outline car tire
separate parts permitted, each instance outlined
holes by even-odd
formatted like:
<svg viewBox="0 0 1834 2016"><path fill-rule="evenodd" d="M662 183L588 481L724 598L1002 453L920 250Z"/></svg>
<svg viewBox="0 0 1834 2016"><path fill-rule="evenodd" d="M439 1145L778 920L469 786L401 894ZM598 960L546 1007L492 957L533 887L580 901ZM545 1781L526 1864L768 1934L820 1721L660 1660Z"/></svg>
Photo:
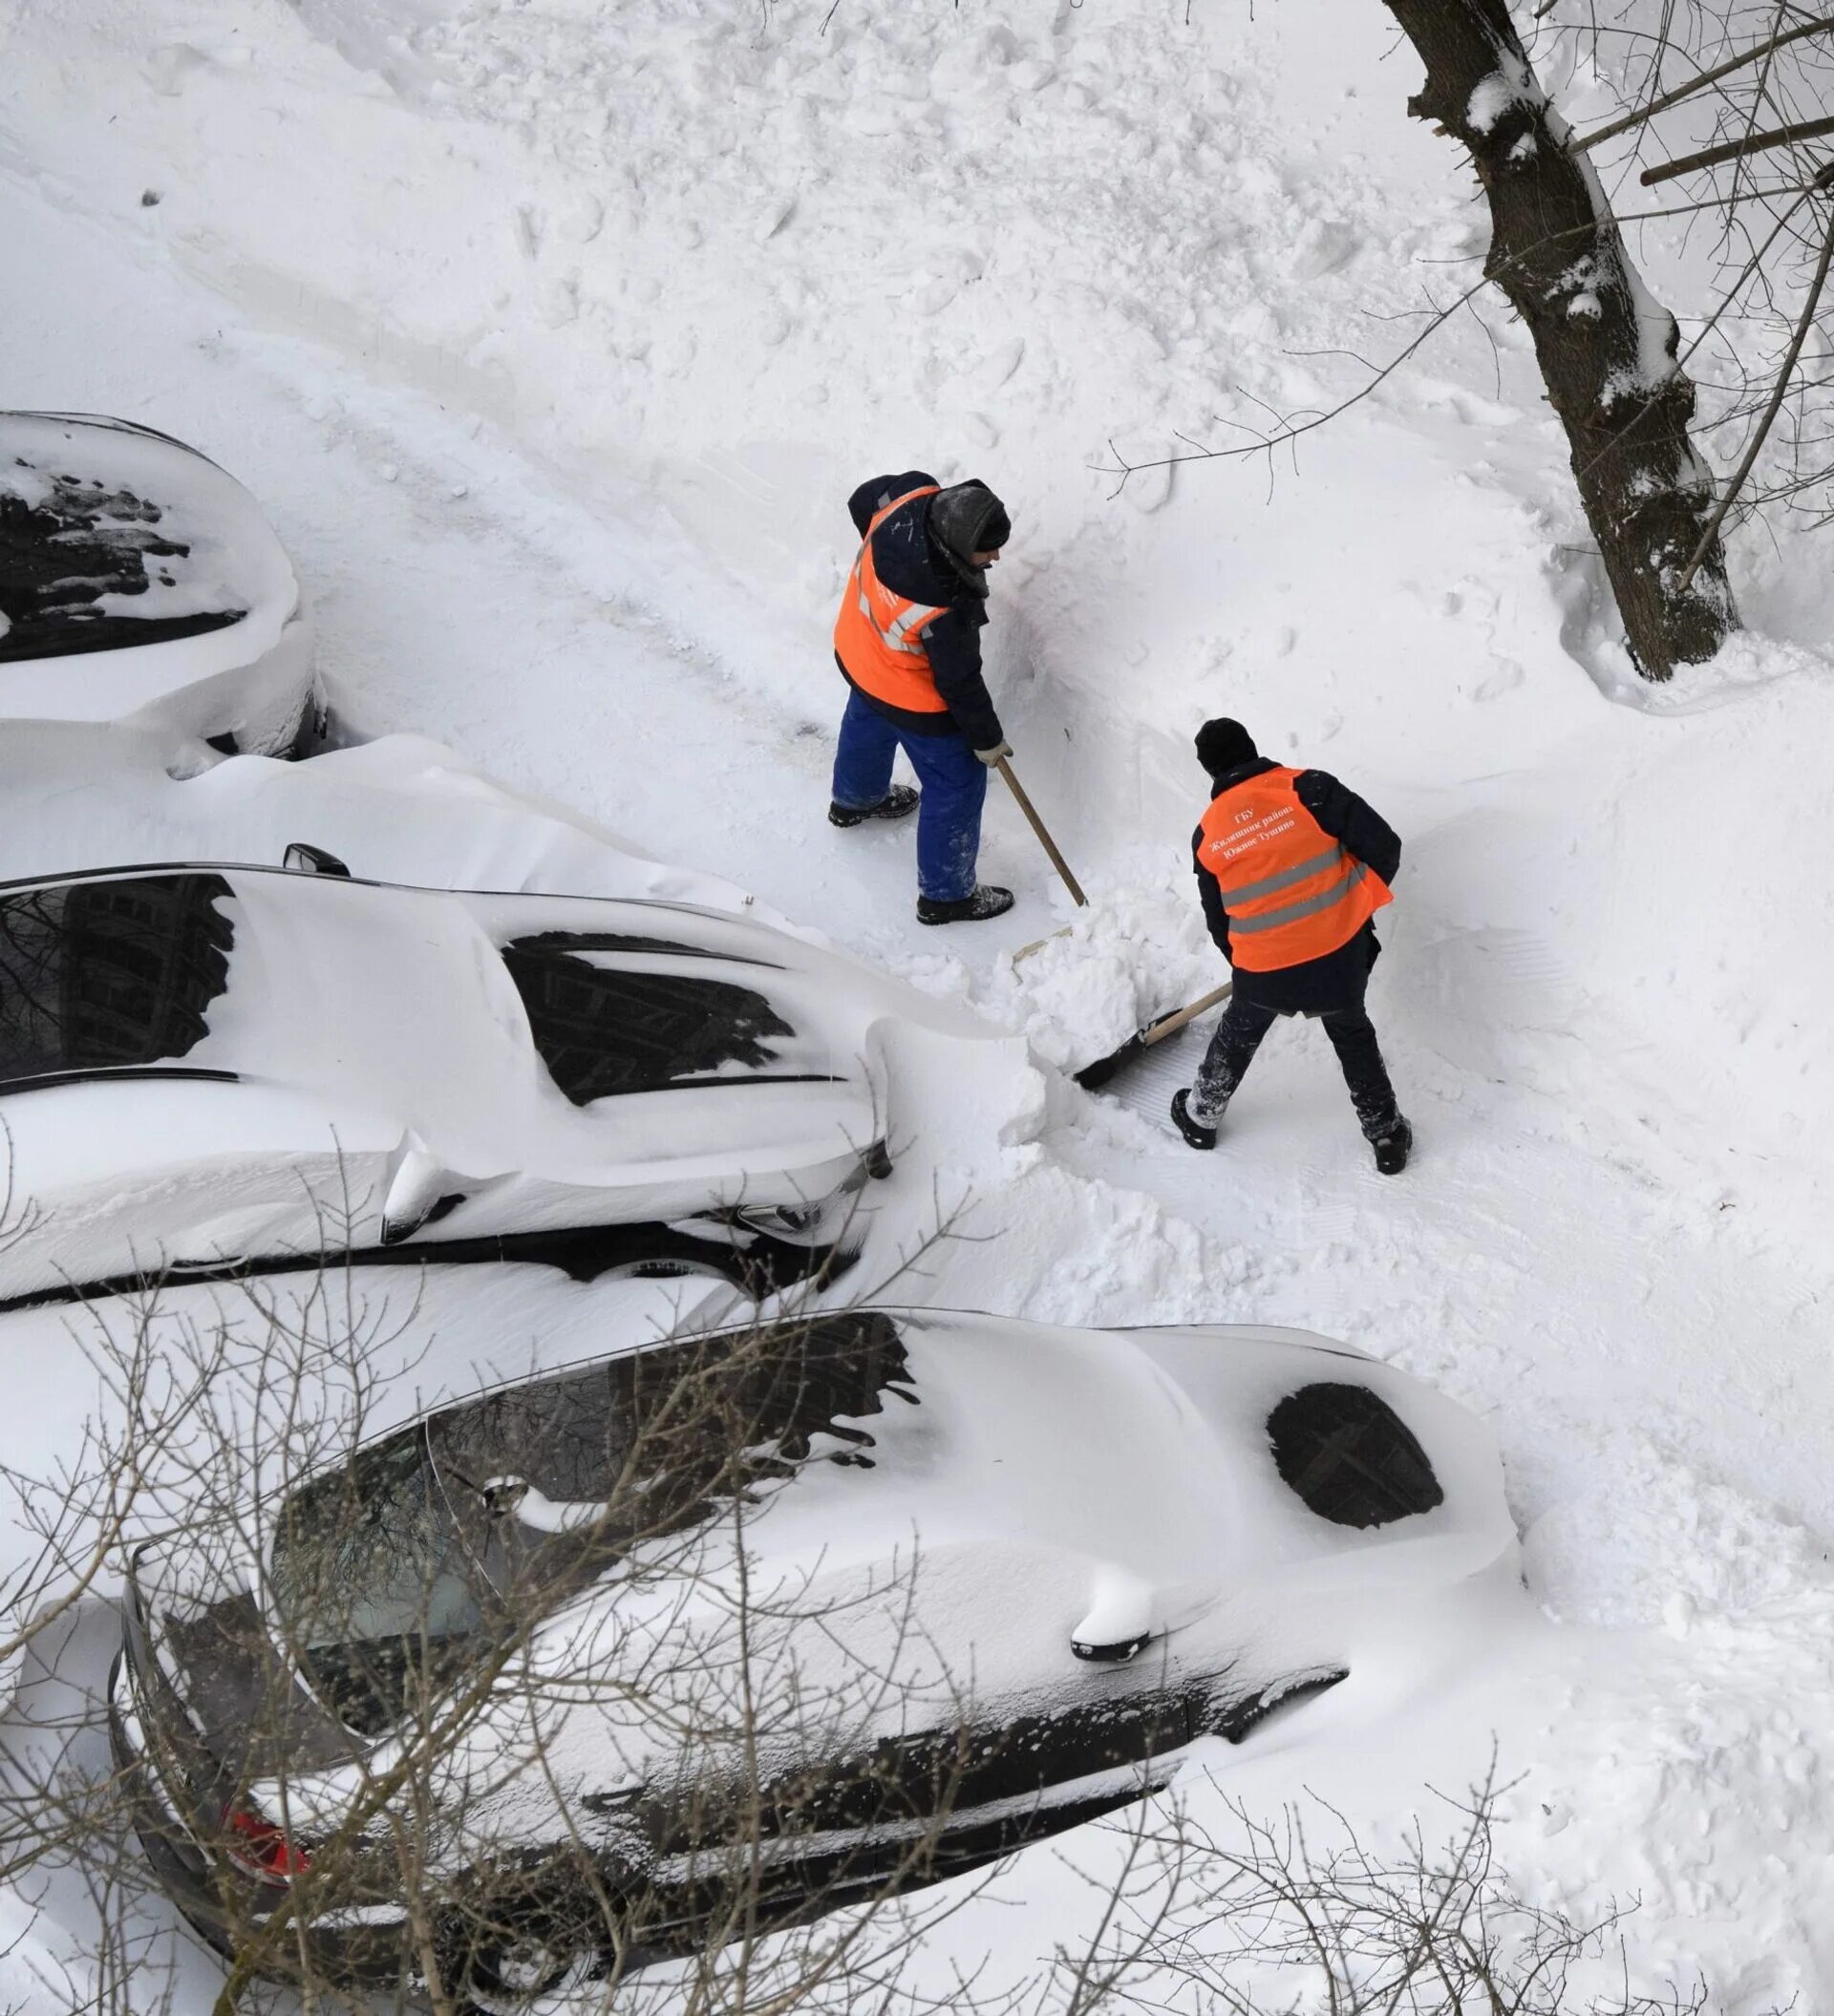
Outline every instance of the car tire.
<svg viewBox="0 0 1834 2016"><path fill-rule="evenodd" d="M603 1969L600 1956L549 1944L537 1933L524 1940L508 1940L487 1949L473 1949L458 1992L473 2016L569 2016L578 2008L578 1992Z"/></svg>

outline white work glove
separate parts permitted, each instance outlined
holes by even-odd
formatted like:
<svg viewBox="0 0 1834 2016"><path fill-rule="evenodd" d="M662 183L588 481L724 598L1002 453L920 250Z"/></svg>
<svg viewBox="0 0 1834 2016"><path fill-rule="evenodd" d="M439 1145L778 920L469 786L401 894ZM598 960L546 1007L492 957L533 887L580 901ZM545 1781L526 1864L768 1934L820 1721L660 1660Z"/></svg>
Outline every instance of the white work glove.
<svg viewBox="0 0 1834 2016"><path fill-rule="evenodd" d="M1014 753L1009 742L1001 741L998 745L986 749L976 749L973 753L981 763L986 767L992 768L1003 758L1011 758Z"/></svg>

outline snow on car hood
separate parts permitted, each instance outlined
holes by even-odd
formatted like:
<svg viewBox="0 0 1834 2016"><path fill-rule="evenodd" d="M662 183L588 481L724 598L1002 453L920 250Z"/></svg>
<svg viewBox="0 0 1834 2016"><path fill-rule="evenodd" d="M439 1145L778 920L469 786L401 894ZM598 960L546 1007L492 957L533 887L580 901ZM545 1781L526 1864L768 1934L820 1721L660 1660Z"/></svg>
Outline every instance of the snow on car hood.
<svg viewBox="0 0 1834 2016"><path fill-rule="evenodd" d="M832 1596L899 1548L919 1560L926 1625L950 1641L983 1685L1020 1676L1041 1648L1178 1633L1210 1619L1253 1636L1301 1608L1351 1617L1354 1602L1415 1587L1447 1586L1490 1565L1516 1542L1489 1432L1453 1403L1382 1363L1306 1331L1236 1326L1091 1331L931 1311L896 1311L917 1401L855 1423L872 1437L870 1471L810 1464L753 1528L769 1568L792 1587L811 1578ZM1289 1393L1328 1382L1367 1388L1393 1408L1425 1451L1444 1496L1432 1510L1361 1530L1320 1517L1280 1477L1268 1437L1269 1415Z"/></svg>

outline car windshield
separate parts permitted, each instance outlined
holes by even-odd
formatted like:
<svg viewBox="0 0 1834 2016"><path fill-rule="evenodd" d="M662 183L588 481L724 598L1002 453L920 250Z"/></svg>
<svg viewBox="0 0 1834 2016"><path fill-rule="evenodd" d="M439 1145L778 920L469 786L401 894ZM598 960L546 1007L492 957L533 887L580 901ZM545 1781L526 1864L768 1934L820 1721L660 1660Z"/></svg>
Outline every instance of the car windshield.
<svg viewBox="0 0 1834 2016"><path fill-rule="evenodd" d="M223 905L232 893L222 876L199 873L172 873L55 885L0 896L0 1089L53 1074L150 1066L183 1056L204 1037L209 1008L226 989L233 926Z"/></svg>
<svg viewBox="0 0 1834 2016"><path fill-rule="evenodd" d="M288 1500L273 1540L269 1581L280 1635L316 1694L351 1728L366 1735L380 1734L484 1657L500 1638L507 1570L501 1531L479 1507L454 1506L436 1470L423 1426L358 1453L349 1464L313 1481Z"/></svg>
<svg viewBox="0 0 1834 2016"><path fill-rule="evenodd" d="M379 1735L502 1650L563 1602L647 1547L651 1572L674 1572L661 1540L693 1533L739 1493L752 1504L810 1460L869 1468L875 1435L862 1423L883 1412L888 1393L915 1405L903 1341L886 1317L863 1313L676 1341L489 1392L374 1445L300 1489L286 1504L270 1553L269 1586L278 1635L320 1700L359 1734Z"/></svg>
<svg viewBox="0 0 1834 2016"><path fill-rule="evenodd" d="M665 955L672 961L709 957L687 945L606 934L550 933L511 942L501 953L528 1017L537 1050L558 1088L577 1106L608 1096L658 1091L693 1082L730 1082L733 1077L764 1073L779 1058L772 1040L792 1038L796 1032L762 994L751 987L704 975L629 969L631 954Z"/></svg>

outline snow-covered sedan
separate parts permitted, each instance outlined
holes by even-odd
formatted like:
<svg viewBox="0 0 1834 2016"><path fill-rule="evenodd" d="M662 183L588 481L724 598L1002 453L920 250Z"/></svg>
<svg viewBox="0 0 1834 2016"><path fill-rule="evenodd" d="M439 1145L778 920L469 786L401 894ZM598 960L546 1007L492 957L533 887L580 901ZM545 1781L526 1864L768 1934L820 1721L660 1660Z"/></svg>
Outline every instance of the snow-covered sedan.
<svg viewBox="0 0 1834 2016"><path fill-rule="evenodd" d="M232 477L194 449L142 425L97 415L0 412L0 719L152 723L230 753L273 753L290 749L309 731L315 711L309 626L288 555L252 498Z"/></svg>
<svg viewBox="0 0 1834 2016"><path fill-rule="evenodd" d="M1459 1408L1379 1362L1298 1330L1188 1327L1087 1332L964 1314L854 1311L660 1340L599 1317L522 1377L429 1409L396 1387L350 1451L308 1456L283 1480L269 1455L258 1492L138 1551L110 1702L114 1743L150 1861L194 1925L262 1972L427 1985L484 2010L515 2009L621 1967L953 1875L1164 1786L1200 1738L1242 1739L1272 1707L1342 1680L1372 1623L1513 1561L1515 1539L1489 1435Z"/></svg>
<svg viewBox="0 0 1834 2016"><path fill-rule="evenodd" d="M922 997L753 919L661 902L423 890L245 866L172 865L0 884L0 1118L10 1141L11 1221L30 1214L32 1236L0 1242L0 1306L119 1290L144 1281L254 1274L327 1253L363 1262L541 1260L585 1280L622 1267L700 1265L783 1282L833 1262L899 1115L887 1081L886 1027L926 1013Z"/></svg>

